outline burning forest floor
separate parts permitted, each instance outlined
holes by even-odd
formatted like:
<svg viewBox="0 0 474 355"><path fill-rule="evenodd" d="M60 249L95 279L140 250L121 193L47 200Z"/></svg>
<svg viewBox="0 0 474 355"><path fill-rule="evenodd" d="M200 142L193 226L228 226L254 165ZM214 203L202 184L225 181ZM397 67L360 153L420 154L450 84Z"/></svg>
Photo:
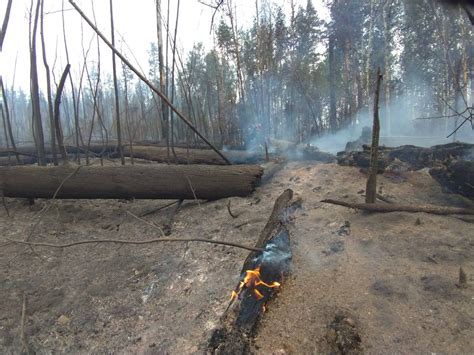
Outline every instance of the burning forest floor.
<svg viewBox="0 0 474 355"><path fill-rule="evenodd" d="M303 199L290 230L293 256L290 275L284 280L281 289L270 302L257 330L252 350L260 354L341 353L468 353L474 348L474 224L449 216L396 212L385 214L369 214L319 202L326 197L361 203L366 178L357 168L326 164L294 162L288 164L249 198L231 198L231 210L238 218L230 217L227 209L228 199L209 202L188 201L184 203L174 222L171 237L209 238L253 246L271 211L275 200L283 190L290 188ZM63 249L35 248L36 256L28 247L16 244L1 245L0 254L0 353L17 353L27 349L40 353L202 353L228 304L231 290L238 284L240 269L249 251L225 246L191 242L185 243L157 243L139 246L100 243ZM157 229L132 217L127 211L139 216L170 201L60 200L42 213L37 226L35 216L48 202L39 199L32 207L21 199L6 199L11 217L2 212L0 219L1 238L23 239L33 230L30 240L35 242L62 243L90 239L144 240L158 237ZM469 203L457 195L446 195L425 170L406 173L404 183L378 175L379 193L395 202L407 204L427 203L464 207ZM166 221L168 213L163 209L142 218L159 225ZM460 265L467 273L467 288L456 287Z"/></svg>

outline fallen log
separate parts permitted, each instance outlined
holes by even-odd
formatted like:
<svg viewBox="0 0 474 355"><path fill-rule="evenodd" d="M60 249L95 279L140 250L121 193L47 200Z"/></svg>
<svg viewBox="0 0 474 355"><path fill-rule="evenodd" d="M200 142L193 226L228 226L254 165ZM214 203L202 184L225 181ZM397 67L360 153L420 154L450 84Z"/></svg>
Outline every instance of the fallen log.
<svg viewBox="0 0 474 355"><path fill-rule="evenodd" d="M441 206L429 205L403 205L392 203L394 204L356 203L350 203L348 202L330 199L326 199L321 201L322 202L341 206L350 208L363 210L371 212L387 213L390 212L404 212L417 213L421 212L442 215L474 215L474 209Z"/></svg>
<svg viewBox="0 0 474 355"><path fill-rule="evenodd" d="M55 198L66 199L122 199L126 198L147 199L216 199L234 196L248 196L258 184L263 173L263 169L259 166L250 165L226 166L191 165L132 165L128 166L85 166L73 167L69 166L51 167L24 166L12 167L0 167L0 187L5 197L44 198L51 198L63 183Z"/></svg>
<svg viewBox="0 0 474 355"><path fill-rule="evenodd" d="M288 189L277 198L272 213L260 235L255 247L265 249L261 251L252 251L247 257L243 265L240 276L240 282L233 291L231 302L221 319L220 324L213 332L207 347L207 353L216 354L244 354L251 353L250 348L252 339L255 334L257 324L265 309L266 304L281 285L282 279L288 273L292 256L290 245L289 232L287 227L292 213L298 205L292 202L293 192Z"/></svg>
<svg viewBox="0 0 474 355"><path fill-rule="evenodd" d="M163 163L192 164L227 165L227 163L218 155L213 150L196 148L197 149L175 148L176 158L171 151L170 159L168 159L168 151L166 147L161 147L150 145L133 145L133 157ZM65 148L68 154L83 154L87 153L91 156L107 156L113 158L118 156L118 145L105 145L95 144L85 148L72 146L66 146ZM232 164L255 164L264 161L265 158L263 153L233 150L224 152ZM24 159L26 163L31 164L35 163L37 159L36 148L32 146L24 146L17 149L17 153L22 156L29 157ZM0 157L14 156L13 150L9 149L0 149ZM129 145L124 145L123 149L125 157L130 157L132 153ZM44 148L46 154L52 154L52 148L48 146Z"/></svg>
<svg viewBox="0 0 474 355"><path fill-rule="evenodd" d="M459 161L454 161L446 162L444 166L430 169L429 174L447 191L453 193L457 193L474 200L474 161Z"/></svg>
<svg viewBox="0 0 474 355"><path fill-rule="evenodd" d="M134 157L163 163L192 164L223 165L228 164L217 155L211 149L197 149L175 148L176 157L171 152L169 160L168 157L168 152L167 148L151 146L133 146L133 153ZM225 153L228 160L235 164L255 164L264 161L264 155L259 153L242 151L226 151ZM124 155L129 156L131 152L130 147L126 146L124 148Z"/></svg>

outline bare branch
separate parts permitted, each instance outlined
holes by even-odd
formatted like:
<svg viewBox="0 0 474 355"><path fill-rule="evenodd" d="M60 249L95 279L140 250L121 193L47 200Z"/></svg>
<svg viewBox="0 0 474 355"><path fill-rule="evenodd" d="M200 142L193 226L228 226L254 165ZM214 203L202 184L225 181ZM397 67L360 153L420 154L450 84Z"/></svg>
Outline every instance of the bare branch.
<svg viewBox="0 0 474 355"><path fill-rule="evenodd" d="M230 242L213 240L209 239L199 238L159 238L139 241L135 240L124 240L110 239L88 240L83 240L75 242L62 244L39 243L29 242L25 241L6 238L7 241L14 243L37 247L41 247L58 248L60 249L86 244L109 243L120 244L141 245L162 242L201 242L213 244L224 245L234 247L251 251L261 252L265 249L254 247L250 247Z"/></svg>

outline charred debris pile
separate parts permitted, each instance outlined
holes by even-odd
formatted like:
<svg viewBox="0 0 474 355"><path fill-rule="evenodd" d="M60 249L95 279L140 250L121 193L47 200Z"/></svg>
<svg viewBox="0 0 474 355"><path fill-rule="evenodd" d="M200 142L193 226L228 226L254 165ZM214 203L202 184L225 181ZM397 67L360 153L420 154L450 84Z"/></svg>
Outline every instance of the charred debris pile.
<svg viewBox="0 0 474 355"><path fill-rule="evenodd" d="M421 147L410 145L406 145L398 147L379 147L377 170L377 174L383 174L395 181L404 182L403 172L418 170L428 168L430 174L443 188L447 192L457 193L474 200L474 144L458 142L451 143L429 147ZM370 165L370 157L371 147L366 144L362 144L360 150L347 150L337 153L337 163L344 166L355 166L359 167L365 171L369 169ZM357 147L357 142L349 142L347 147Z"/></svg>

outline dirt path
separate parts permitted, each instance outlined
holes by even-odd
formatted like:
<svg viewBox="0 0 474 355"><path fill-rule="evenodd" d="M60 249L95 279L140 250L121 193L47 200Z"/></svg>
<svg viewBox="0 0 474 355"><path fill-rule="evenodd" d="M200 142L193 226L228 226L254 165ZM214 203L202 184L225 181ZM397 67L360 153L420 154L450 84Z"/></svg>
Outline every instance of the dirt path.
<svg viewBox="0 0 474 355"><path fill-rule="evenodd" d="M275 299L270 303L255 340L255 353L309 353L356 349L371 353L399 352L404 353L465 353L474 349L474 225L451 217L404 213L368 214L318 202L324 198L338 198L350 201L361 201L366 178L356 169L329 164L290 163L250 198L232 198L232 211L240 215L234 220L227 212L227 199L207 203L185 202L175 221L173 236L211 238L253 245L272 208L274 200L284 189L291 188L303 198L303 205L292 228L293 262L292 273ZM20 323L23 293L27 295L25 334L29 349L39 352L79 353L102 352L135 353L200 353L226 306L231 290L236 284L246 251L222 246L193 243L139 246L91 245L59 250L36 248L39 257L21 245L3 245L0 252L0 353L18 353L22 348ZM157 237L157 230L130 217L126 211L137 214L165 204L169 201L97 201L60 201L44 215L32 239L52 243L69 242L85 239L116 238L138 240ZM455 196L445 195L425 171L407 173L406 182L400 183L380 177L381 193L400 203L431 203L461 206L463 201ZM0 217L0 232L3 237L23 239L31 229L35 215L46 201L40 201L32 208L20 200L9 199L10 219L3 211ZM456 287L459 265L466 271L470 286L464 290ZM164 222L165 212L161 211L144 218L159 225Z"/></svg>

